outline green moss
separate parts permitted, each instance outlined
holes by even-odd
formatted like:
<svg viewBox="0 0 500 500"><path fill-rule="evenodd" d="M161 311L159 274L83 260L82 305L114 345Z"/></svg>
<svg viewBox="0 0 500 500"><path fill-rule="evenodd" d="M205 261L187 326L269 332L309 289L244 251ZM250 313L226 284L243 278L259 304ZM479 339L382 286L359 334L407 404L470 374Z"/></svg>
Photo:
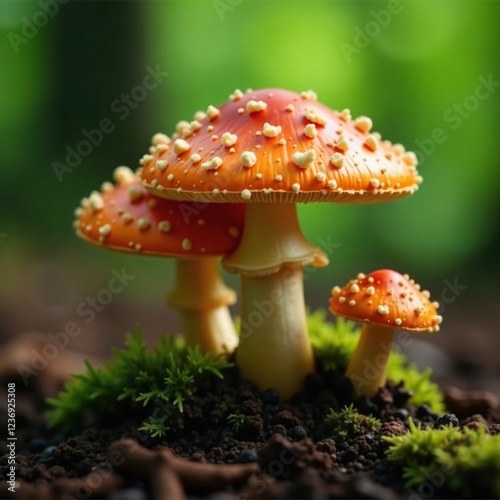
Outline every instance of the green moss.
<svg viewBox="0 0 500 500"><path fill-rule="evenodd" d="M222 377L221 370L232 365L209 353L201 354L198 347L187 347L182 340L174 337L161 337L158 346L148 351L143 339L140 327L137 325L135 335L126 334L125 349L115 349L111 360L101 368L95 368L86 360L87 372L74 375L57 398L47 400L52 409L49 413L51 426L59 425L68 430L80 429L87 421L98 422L118 414L121 407L130 408L145 407L145 413L162 403L163 412L160 417L151 417L144 423L144 429L157 435L163 435L168 428L167 421L169 413L173 411L182 412L185 399L198 392L202 382L206 382L207 377Z"/></svg>
<svg viewBox="0 0 500 500"><path fill-rule="evenodd" d="M325 422L330 430L332 438L335 440L349 440L361 435L374 432L380 427L380 421L376 418L372 416L368 416L358 413L353 407L353 403L349 406L347 406L337 412L332 409L325 418Z"/></svg>
<svg viewBox="0 0 500 500"><path fill-rule="evenodd" d="M227 420L230 426L236 431L238 431L244 423L245 421L245 415L241 413L237 412L238 413L232 413L227 416Z"/></svg>
<svg viewBox="0 0 500 500"><path fill-rule="evenodd" d="M116 416L129 415L131 410L145 418L142 429L153 435L162 436L169 430L169 423L176 419L171 418L175 413L182 412L185 400L201 392L199 388L213 377L222 377L221 370L232 365L217 356L206 354L202 355L198 348L187 347L180 338L161 337L158 346L148 350L142 338L141 329L137 327L135 334L126 336L125 349L115 349L111 360L101 368L95 368L88 361L86 373L75 375L56 399L50 399L50 422L52 426L58 425L68 430L77 430L90 423L106 422ZM336 324L326 322L324 313L320 311L309 315L309 325L312 344L316 355L327 369L343 372L358 342L359 334L353 323L339 319ZM403 379L406 386L414 392L413 400L415 404L428 403L434 411L443 411L442 396L434 383L429 380L429 372L420 373L414 366L408 366L403 355L395 353L390 357L388 377L397 382ZM160 405L161 412L152 413Z"/></svg>
<svg viewBox="0 0 500 500"><path fill-rule="evenodd" d="M322 310L318 310L308 314L308 325L310 338L314 353L318 359L322 362L325 369L340 372L344 371L357 345L359 338L359 330L353 322L347 321L342 318L338 318L335 324L326 321L326 312Z"/></svg>
<svg viewBox="0 0 500 500"><path fill-rule="evenodd" d="M453 492L459 492L462 498L483 497L500 497L500 435L490 436L482 427L477 431L467 428L460 428L448 426L435 429L430 428L423 430L409 419L410 430L405 436L384 437L391 445L387 452L388 459L402 463L405 485L410 488L433 487L437 488L444 487Z"/></svg>
<svg viewBox="0 0 500 500"><path fill-rule="evenodd" d="M159 417L153 416L149 416L143 423L139 430L144 431L152 437L163 437L167 432L170 428L169 421L172 416L171 412L166 411L163 415Z"/></svg>
<svg viewBox="0 0 500 500"><path fill-rule="evenodd" d="M340 373L344 372L359 340L359 330L353 322L338 317L335 324L326 321L326 313L320 310L308 315L308 324L311 341L315 355L322 363L325 368ZM397 383L404 380L405 387L414 392L411 401L416 406L426 403L436 412L444 412L445 408L443 400L443 395L436 384L430 380L431 370L419 371L417 367L408 363L404 355L396 352L392 352L388 363L387 378Z"/></svg>

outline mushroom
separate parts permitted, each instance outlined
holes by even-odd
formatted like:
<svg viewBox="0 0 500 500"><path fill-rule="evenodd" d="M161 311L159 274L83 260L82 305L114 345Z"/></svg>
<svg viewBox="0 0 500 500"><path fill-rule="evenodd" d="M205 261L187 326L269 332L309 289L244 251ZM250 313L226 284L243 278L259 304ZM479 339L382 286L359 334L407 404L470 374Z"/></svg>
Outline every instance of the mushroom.
<svg viewBox="0 0 500 500"><path fill-rule="evenodd" d="M422 291L420 286L406 274L402 275L393 270L385 269L375 271L367 275L361 274L342 288L333 287L329 310L336 315L364 323L361 332L359 342L345 373L345 377L350 378L357 395L374 396L379 388L385 386L387 365L394 331L398 329L412 331L437 332L443 317L437 314L438 302L430 302L430 294L427 290Z"/></svg>
<svg viewBox="0 0 500 500"><path fill-rule="evenodd" d="M240 344L235 357L243 377L252 380L261 389L274 386L286 400L301 389L305 376L314 370L314 361L307 330L303 293L303 268L307 265L324 266L329 262L324 252L307 242L301 232L296 213L296 202L323 202L368 203L400 198L413 193L421 181L416 170L416 157L401 146L382 141L379 134L370 133L371 120L364 116L352 121L348 110L334 111L317 102L313 91L300 94L278 89L243 92L236 90L220 108L209 106L206 112L197 112L193 122L180 122L169 146L144 157L141 175L144 185L158 196L180 200L247 204L243 236L238 248L222 260L226 270L241 274L242 299ZM159 161L166 165L162 171L154 167Z"/></svg>
<svg viewBox="0 0 500 500"><path fill-rule="evenodd" d="M218 258L236 248L239 242L244 214L244 206L236 203L230 212L221 204L205 205L172 201L154 197L143 186L135 174L128 167L118 167L113 174L117 184L104 183L101 193L94 191L89 197L82 200L82 206L76 209L76 227L78 235L87 241L109 249L155 256L167 256L176 258L176 279L174 288L167 296L167 303L180 311L184 336L188 345L199 345L202 351L218 353L234 350L238 342L233 323L227 306L235 302L237 295L223 284L218 269Z"/></svg>

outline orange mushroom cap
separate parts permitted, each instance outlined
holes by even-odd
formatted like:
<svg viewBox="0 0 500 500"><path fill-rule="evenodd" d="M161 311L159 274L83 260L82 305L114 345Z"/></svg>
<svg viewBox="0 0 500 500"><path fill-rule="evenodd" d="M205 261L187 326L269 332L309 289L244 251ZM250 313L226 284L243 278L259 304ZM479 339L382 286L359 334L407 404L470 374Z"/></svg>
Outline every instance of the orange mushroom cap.
<svg viewBox="0 0 500 500"><path fill-rule="evenodd" d="M407 275L402 275L395 271L387 269L371 272L367 275L361 274L342 288L336 287L332 290L332 297L330 301L330 312L357 321L376 323L382 325L407 330L418 331L437 332L442 319L437 313L438 303L429 301L430 293L427 291L422 291L419 285Z"/></svg>
<svg viewBox="0 0 500 500"><path fill-rule="evenodd" d="M134 173L126 167L119 167L115 172L116 185L104 182L101 193L94 191L89 197L82 200L82 206L76 210L76 227L78 235L88 241L114 250L139 252L145 254L178 257L209 256L220 256L235 250L238 246L243 227L244 213L244 204L235 204L229 211L226 205L216 204L205 205L200 203L178 202L155 197L148 192Z"/></svg>
<svg viewBox="0 0 500 500"><path fill-rule="evenodd" d="M335 111L316 101L316 95L311 91L300 94L280 89L266 89L244 93L237 91L219 109L209 105L206 113L198 112L192 122L182 121L178 123L176 132L170 141L166 136L162 143L157 136L149 153L141 159L143 183L158 195L173 199L202 200L213 202L285 202L289 203L315 201L350 202L374 202L400 198L414 193L422 179L416 170L417 160L414 153L405 151L404 147L381 139L380 135L371 131L372 121L364 115L352 120L349 110Z"/></svg>

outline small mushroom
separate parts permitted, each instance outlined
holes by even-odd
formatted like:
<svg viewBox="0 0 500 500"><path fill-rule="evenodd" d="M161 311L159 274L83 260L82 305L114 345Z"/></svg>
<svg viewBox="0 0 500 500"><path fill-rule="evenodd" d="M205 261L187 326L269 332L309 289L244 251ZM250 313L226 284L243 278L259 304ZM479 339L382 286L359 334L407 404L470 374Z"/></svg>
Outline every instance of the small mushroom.
<svg viewBox="0 0 500 500"><path fill-rule="evenodd" d="M407 275L402 275L393 270L383 269L366 275L361 274L342 288L334 287L330 304L330 310L333 314L364 323L359 342L344 375L352 381L356 395L374 396L379 388L385 386L387 366L394 332L397 328L410 331L437 332L442 318L437 312L438 303L429 301L430 292L424 291Z"/></svg>
<svg viewBox="0 0 500 500"><path fill-rule="evenodd" d="M314 371L314 359L307 330L303 290L303 270L306 265L325 266L329 260L322 250L306 241L300 229L296 211L296 203L315 202L365 203L402 198L415 192L422 179L417 173L415 155L396 148L388 141L381 141L378 134L370 133L371 121L366 116L351 121L349 110L337 112L316 101L316 95L311 91L300 94L280 89L266 89L249 92L225 103L209 116L200 116L200 126L188 133L189 149L182 150L166 146L144 159L141 175L146 187L159 196L172 199L224 203L245 203L247 208L243 236L237 249L222 260L225 270L240 274L242 294L240 343L235 358L241 374L262 389L274 386L285 400L300 390L307 374ZM159 160L169 166L163 172L154 167ZM196 150L196 164L191 158ZM180 140L178 133L171 139Z"/></svg>
<svg viewBox="0 0 500 500"><path fill-rule="evenodd" d="M105 183L100 193L96 191L82 201L82 206L76 210L76 224L77 234L87 241L110 249L146 255L172 257L176 259L176 281L173 290L167 295L167 303L180 311L183 330L188 345L200 345L201 350L217 353L234 350L238 342L233 323L227 306L235 302L237 295L223 284L218 268L218 259L238 246L245 212L243 205L236 204L228 211L225 205L217 204L208 205L171 201L155 197L146 190L133 172L126 167L117 167L114 176L117 184Z"/></svg>

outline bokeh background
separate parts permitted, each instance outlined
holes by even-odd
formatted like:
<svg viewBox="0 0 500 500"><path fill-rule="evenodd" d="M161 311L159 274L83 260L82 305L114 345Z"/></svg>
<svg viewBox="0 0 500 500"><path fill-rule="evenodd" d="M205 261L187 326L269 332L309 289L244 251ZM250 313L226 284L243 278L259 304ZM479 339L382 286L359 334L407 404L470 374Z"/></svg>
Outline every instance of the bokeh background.
<svg viewBox="0 0 500 500"><path fill-rule="evenodd" d="M327 307L331 286L344 283L359 272L389 266L414 277L443 304L445 322L439 335L416 339L408 355L423 365L430 364L441 378L461 376L465 385L499 389L498 283L499 273L499 137L500 85L498 24L500 3L495 1L326 1L227 0L109 1L0 1L0 333L5 340L28 331L46 333L62 331L68 321L77 321L83 333L71 341L71 347L84 353L108 356L111 346L120 344L124 332L140 321L152 343L158 331L176 332L178 319L164 306L164 295L173 282L171 261L112 253L85 244L72 234L73 212L81 198L110 178L115 165L137 166L155 132L172 133L178 120L191 118L195 111L223 103L234 89L280 87L298 91L314 88L320 101L336 109L350 107L353 115L368 114L382 136L417 152L424 183L413 197L395 202L367 206L320 204L299 206L299 217L305 234L312 242L335 241L330 267L307 273L306 296L310 308ZM136 278L88 323L77 312L79 304L106 287L113 269L124 269ZM68 148L77 149L87 132L98 128L105 118L113 125L72 167L67 163ZM163 72L155 89L144 92L137 89L152 68ZM237 277L225 275L228 282L237 288Z"/></svg>

